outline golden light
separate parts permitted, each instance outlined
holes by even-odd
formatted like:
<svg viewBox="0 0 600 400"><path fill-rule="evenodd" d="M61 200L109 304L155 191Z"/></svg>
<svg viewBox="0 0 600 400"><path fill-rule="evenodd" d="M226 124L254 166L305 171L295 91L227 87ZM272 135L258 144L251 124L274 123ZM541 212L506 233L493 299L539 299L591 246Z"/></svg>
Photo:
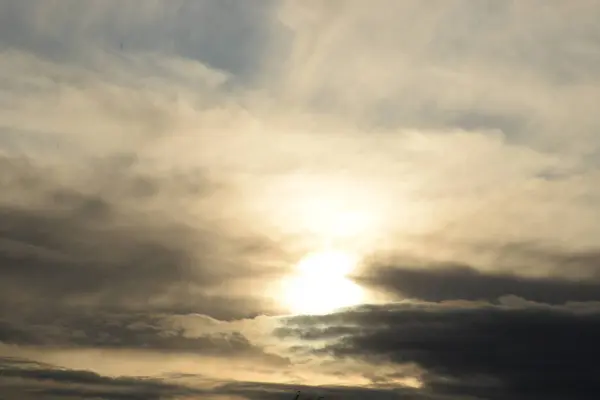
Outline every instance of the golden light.
<svg viewBox="0 0 600 400"><path fill-rule="evenodd" d="M261 195L252 204L253 212L265 217L259 221L267 229L302 239L305 245L315 248L343 248L358 253L369 251L383 233L387 227L390 204L383 192L373 187L365 187L365 183L346 177L296 173L269 180L269 185L261 189ZM399 208L394 204L394 210Z"/></svg>
<svg viewBox="0 0 600 400"><path fill-rule="evenodd" d="M339 251L324 251L308 255L298 263L296 268L301 275L308 278L321 279L335 279L341 276L345 276L350 273L356 264L356 260L350 254Z"/></svg>
<svg viewBox="0 0 600 400"><path fill-rule="evenodd" d="M299 223L303 225L306 230L312 234L328 239L339 239L357 236L372 231L376 222L376 217L374 212L366 207L350 207L344 204L349 202L341 199L326 201L320 197L305 200L296 212Z"/></svg>
<svg viewBox="0 0 600 400"><path fill-rule="evenodd" d="M303 258L296 266L296 273L283 281L281 296L285 305L293 314L323 314L332 312L340 308L353 306L361 303L364 297L362 288L346 276L356 267L357 261L351 254L340 251L328 250L311 254Z"/></svg>

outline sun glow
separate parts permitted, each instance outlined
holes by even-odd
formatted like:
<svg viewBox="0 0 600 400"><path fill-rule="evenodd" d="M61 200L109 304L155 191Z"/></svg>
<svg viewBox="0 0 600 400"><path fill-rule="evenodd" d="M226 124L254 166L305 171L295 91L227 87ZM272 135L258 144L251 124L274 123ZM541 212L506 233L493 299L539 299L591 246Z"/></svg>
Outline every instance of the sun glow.
<svg viewBox="0 0 600 400"><path fill-rule="evenodd" d="M261 191L261 195L252 206L257 213L266 217L261 222L267 224L266 229L272 229L287 235L302 237L305 244L317 249L345 249L359 253L370 250L387 228L388 219L383 217L389 214L390 203L376 186L366 188L364 182L345 176L320 174L316 176L308 173L299 172L276 179ZM394 204L394 211L399 208Z"/></svg>
<svg viewBox="0 0 600 400"><path fill-rule="evenodd" d="M357 261L351 254L340 251L329 250L311 254L303 258L296 266L296 274L283 281L283 302L290 311L297 314L325 314L341 308L360 304L363 299L363 289L346 276L355 268Z"/></svg>

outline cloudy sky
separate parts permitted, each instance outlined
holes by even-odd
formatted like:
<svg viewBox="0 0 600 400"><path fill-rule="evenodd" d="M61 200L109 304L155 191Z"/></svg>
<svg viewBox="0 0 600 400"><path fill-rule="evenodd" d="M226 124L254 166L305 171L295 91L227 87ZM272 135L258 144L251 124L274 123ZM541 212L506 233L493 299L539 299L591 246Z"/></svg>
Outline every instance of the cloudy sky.
<svg viewBox="0 0 600 400"><path fill-rule="evenodd" d="M8 400L192 400L291 400L297 393L334 399L490 400L579 400L600 398L600 112L600 0L334 0L328 1L236 0L2 0L0 8L0 398Z"/></svg>

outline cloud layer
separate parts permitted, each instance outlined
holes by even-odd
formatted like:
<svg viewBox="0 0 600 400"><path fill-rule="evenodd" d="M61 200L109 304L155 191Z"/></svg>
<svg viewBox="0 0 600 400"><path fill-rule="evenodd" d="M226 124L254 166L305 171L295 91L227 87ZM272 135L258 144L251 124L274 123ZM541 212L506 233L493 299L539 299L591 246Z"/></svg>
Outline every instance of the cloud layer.
<svg viewBox="0 0 600 400"><path fill-rule="evenodd" d="M294 335L308 342L326 339L327 344L314 350L317 354L325 353L340 357L360 357L375 363L385 360L400 364L414 363L423 369L423 379L427 387L435 393L468 396L479 398L502 399L556 398L591 399L599 389L597 378L596 358L598 350L597 336L600 332L600 322L597 303L593 308L534 306L524 307L518 304L510 306L495 306L473 303L440 304L424 303L366 307L354 311L319 317L300 316L289 319L287 328L280 329L280 336Z"/></svg>
<svg viewBox="0 0 600 400"><path fill-rule="evenodd" d="M474 0L380 0L367 4L361 0L312 4L291 1L77 1L9 0L0 4L0 364L0 398L239 399L292 398L296 390L332 398L493 399L597 399L597 375L600 230L598 226L598 102L600 94L600 4L597 0L505 2ZM362 260L352 279L369 291L368 304L322 316L288 316L276 287L304 255L327 246L348 251ZM312 297L337 295L309 292Z"/></svg>

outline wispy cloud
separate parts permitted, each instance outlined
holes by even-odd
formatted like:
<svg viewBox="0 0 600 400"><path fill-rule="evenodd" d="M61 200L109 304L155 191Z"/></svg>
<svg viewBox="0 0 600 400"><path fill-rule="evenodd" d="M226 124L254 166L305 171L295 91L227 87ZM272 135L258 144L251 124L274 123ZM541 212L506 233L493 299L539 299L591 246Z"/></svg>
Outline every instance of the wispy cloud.
<svg viewBox="0 0 600 400"><path fill-rule="evenodd" d="M43 362L21 370L16 358L3 359L0 391L10 398L64 398L281 398L313 389L328 396L427 399L472 397L529 399L544 396L578 399L600 390L592 380L598 275L598 162L600 118L595 110L600 94L600 2L593 0L507 2L460 0L301 3L296 1L70 1L17 0L0 3L0 354ZM325 245L345 248L363 259L353 278L372 292L372 305L319 317L286 317L276 285L302 256Z"/></svg>

